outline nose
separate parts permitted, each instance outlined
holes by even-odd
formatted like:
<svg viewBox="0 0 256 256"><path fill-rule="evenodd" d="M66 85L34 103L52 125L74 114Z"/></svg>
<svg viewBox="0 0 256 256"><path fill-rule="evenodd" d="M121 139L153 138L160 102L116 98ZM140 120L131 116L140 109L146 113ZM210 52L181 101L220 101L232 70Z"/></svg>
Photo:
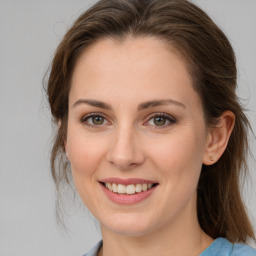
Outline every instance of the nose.
<svg viewBox="0 0 256 256"><path fill-rule="evenodd" d="M135 167L140 165L144 162L145 158L145 157L141 148L141 145L139 145L138 135L131 129L124 128L124 129L120 128L113 134L112 141L109 150L107 154L107 159L110 163L118 168L118 169L123 170L129 170Z"/></svg>

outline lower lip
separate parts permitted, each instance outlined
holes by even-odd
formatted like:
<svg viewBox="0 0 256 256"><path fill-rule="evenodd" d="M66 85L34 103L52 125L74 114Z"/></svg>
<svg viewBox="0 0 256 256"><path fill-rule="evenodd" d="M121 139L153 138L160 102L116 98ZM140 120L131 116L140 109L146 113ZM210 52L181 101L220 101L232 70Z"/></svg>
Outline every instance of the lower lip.
<svg viewBox="0 0 256 256"><path fill-rule="evenodd" d="M118 204L123 204L125 205L130 204L134 204L142 201L149 197L154 191L157 186L154 187L146 191L129 195L127 194L120 194L112 192L105 187L105 186L101 184L101 188L102 187L104 192L111 201Z"/></svg>

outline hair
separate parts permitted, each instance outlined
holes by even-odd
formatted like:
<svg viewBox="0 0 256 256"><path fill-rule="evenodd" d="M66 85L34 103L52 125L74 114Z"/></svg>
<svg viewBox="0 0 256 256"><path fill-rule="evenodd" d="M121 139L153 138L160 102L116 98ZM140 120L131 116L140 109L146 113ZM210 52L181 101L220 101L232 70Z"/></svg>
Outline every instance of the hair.
<svg viewBox="0 0 256 256"><path fill-rule="evenodd" d="M70 184L71 178L70 170L67 166L64 155L64 143L67 134L68 106L70 83L74 67L80 55L91 45L104 38L112 38L116 40L125 40L128 36L137 37L155 37L166 42L182 55L192 78L194 88L201 98L206 124L210 126L215 126L223 112L229 110L235 114L235 124L226 149L220 159L214 164L209 166L203 165L199 181L197 193L197 209L199 224L206 233L213 238L224 237L233 242L246 242L247 238L255 238L251 224L248 217L242 200L239 182L241 175L245 173L247 169L246 159L248 151L248 129L250 125L236 94L237 78L236 61L234 52L227 38L205 12L191 2L184 0L101 0L80 16L67 32L58 47L52 62L48 82L47 93L53 119L58 126L51 154L51 167L52 175L58 191L61 184Z"/></svg>

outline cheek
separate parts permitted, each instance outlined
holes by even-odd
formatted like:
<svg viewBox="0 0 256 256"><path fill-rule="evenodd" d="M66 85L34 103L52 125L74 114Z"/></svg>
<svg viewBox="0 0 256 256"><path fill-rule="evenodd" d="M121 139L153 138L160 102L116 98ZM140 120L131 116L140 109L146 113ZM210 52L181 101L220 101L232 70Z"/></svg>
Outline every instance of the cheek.
<svg viewBox="0 0 256 256"><path fill-rule="evenodd" d="M198 178L200 174L202 164L202 160L204 149L204 140L193 131L193 129L183 129L183 132L180 131L172 134L169 138L164 138L156 143L151 147L150 157L154 162L155 166L172 186L182 185L182 187L190 186L195 187L197 184Z"/></svg>
<svg viewBox="0 0 256 256"><path fill-rule="evenodd" d="M97 177L97 170L98 170L102 160L103 150L102 144L96 139L90 138L84 135L72 133L70 131L70 136L68 136L67 144L69 152L69 157L73 179L74 184L79 195L81 199L88 209L94 214L94 209L98 209L97 202L99 200L95 200L95 192L98 186Z"/></svg>
<svg viewBox="0 0 256 256"><path fill-rule="evenodd" d="M82 132L72 131L70 128L67 138L67 147L69 154L69 160L71 165L71 169L74 183L77 190L85 204L88 204L87 200L90 200L90 194L93 190L94 186L98 185L96 175L97 175L97 171L101 163L104 154L102 144L98 139L91 136L87 136Z"/></svg>
<svg viewBox="0 0 256 256"><path fill-rule="evenodd" d="M96 169L96 164L98 164L101 157L103 153L103 149L101 146L102 144L97 137L88 136L83 132L81 132L70 129L70 130L67 137L67 146L69 153L69 159L73 168L72 168L75 173L79 173L81 175L87 175L94 172L95 167Z"/></svg>
<svg viewBox="0 0 256 256"><path fill-rule="evenodd" d="M170 139L158 144L154 151L155 153L154 161L154 166L160 173L161 180L166 193L163 193L163 200L164 204L162 207L166 210L167 214L172 213L174 215L181 213L183 208L190 207L194 211L196 203L195 203L194 199L196 195L198 180L201 172L202 162L203 141L198 141L197 137L191 132L187 134L183 132L182 136L177 135ZM152 150L151 155L154 154ZM174 204L176 208L173 208Z"/></svg>

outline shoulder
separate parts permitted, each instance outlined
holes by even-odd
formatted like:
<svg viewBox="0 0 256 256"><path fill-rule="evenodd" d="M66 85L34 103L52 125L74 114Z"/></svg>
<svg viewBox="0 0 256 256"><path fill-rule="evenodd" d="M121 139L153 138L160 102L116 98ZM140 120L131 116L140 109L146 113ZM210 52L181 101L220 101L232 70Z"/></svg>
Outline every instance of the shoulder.
<svg viewBox="0 0 256 256"><path fill-rule="evenodd" d="M102 240L100 241L92 248L91 249L90 251L89 251L85 254L82 256L97 256L99 251L102 246L103 243Z"/></svg>
<svg viewBox="0 0 256 256"><path fill-rule="evenodd" d="M238 243L232 244L231 242L224 238L218 238L200 255L203 256L256 256L256 249L244 244L240 244Z"/></svg>
<svg viewBox="0 0 256 256"><path fill-rule="evenodd" d="M237 243L233 244L226 239L224 238L218 238L201 254L199 255L204 256L256 256L256 249L253 248L247 245ZM98 253L103 243L101 239L90 251L89 251L85 254L82 256L97 256Z"/></svg>
<svg viewBox="0 0 256 256"><path fill-rule="evenodd" d="M256 256L256 249L253 248L249 246L242 244L233 244L233 248L232 251L231 256Z"/></svg>

